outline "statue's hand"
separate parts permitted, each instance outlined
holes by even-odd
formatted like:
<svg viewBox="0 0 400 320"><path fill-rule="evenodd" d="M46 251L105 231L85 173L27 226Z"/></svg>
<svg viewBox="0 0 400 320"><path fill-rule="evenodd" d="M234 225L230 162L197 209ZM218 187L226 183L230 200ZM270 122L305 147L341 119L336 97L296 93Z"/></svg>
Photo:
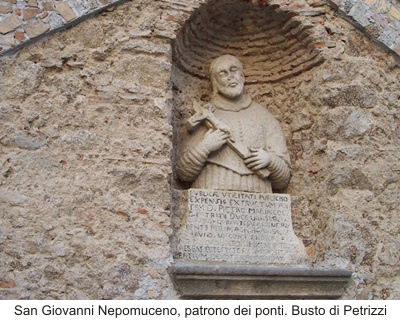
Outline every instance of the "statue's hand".
<svg viewBox="0 0 400 320"><path fill-rule="evenodd" d="M226 143L228 138L229 138L229 134L219 129L215 130L209 129L206 133L202 141L203 146L207 149L210 153L219 149Z"/></svg>
<svg viewBox="0 0 400 320"><path fill-rule="evenodd" d="M263 168L267 168L269 166L273 159L273 155L269 152L266 151L262 149L250 149L250 154L246 157L244 161L247 167L255 171L259 170Z"/></svg>

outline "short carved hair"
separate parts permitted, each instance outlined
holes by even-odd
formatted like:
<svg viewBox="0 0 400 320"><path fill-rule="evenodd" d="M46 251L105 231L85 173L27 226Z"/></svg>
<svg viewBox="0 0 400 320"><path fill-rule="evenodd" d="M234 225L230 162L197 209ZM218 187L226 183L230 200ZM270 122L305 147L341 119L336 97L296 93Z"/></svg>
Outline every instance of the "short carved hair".
<svg viewBox="0 0 400 320"><path fill-rule="evenodd" d="M223 55L216 58L211 62L209 70L210 78L212 77L218 64L223 60L228 59L232 60L237 64L239 68L243 71L243 66L241 62L236 57L232 55L226 54L227 55Z"/></svg>

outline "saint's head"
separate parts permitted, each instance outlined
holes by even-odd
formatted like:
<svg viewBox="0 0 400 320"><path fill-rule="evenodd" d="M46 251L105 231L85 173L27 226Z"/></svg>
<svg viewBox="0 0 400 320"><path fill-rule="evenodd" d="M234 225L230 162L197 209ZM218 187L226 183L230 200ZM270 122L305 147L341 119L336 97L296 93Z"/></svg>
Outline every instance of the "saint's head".
<svg viewBox="0 0 400 320"><path fill-rule="evenodd" d="M226 98L230 100L234 100L238 99L243 95L244 91L244 82L243 67L239 60L235 57L231 55L224 55L215 59L211 62L210 69L210 76L214 94L219 94Z"/></svg>

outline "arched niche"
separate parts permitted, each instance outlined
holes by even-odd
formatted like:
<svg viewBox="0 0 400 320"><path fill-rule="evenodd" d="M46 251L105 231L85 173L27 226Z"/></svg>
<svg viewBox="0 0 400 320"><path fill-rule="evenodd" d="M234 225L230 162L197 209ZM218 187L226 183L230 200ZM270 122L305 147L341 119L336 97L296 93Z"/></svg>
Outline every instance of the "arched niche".
<svg viewBox="0 0 400 320"><path fill-rule="evenodd" d="M247 66L245 73L247 83L259 83L276 82L285 78L299 74L324 61L318 50L314 45L313 32L313 25L307 22L298 12L280 8L279 5L269 5L264 1L232 0L213 0L206 3L193 13L180 30L173 45L174 62L180 69L189 74L203 79L208 77L208 63L214 58L220 55L228 53L236 56Z"/></svg>
<svg viewBox="0 0 400 320"><path fill-rule="evenodd" d="M190 116L192 100L196 100L203 104L209 100L211 91L208 70L210 62L215 58L224 54L233 54L243 63L247 87L251 86L253 91L263 91L253 88L277 83L291 77L297 76L321 64L324 60L313 34L315 26L306 17L297 12L266 1L248 0L211 0L199 7L181 27L172 46L173 59L172 80L174 92L174 142L175 153L186 130L185 121ZM188 188L177 181L176 188Z"/></svg>
<svg viewBox="0 0 400 320"><path fill-rule="evenodd" d="M250 94L257 93L258 103L270 109L263 96L270 87L279 85L321 64L324 58L314 35L315 24L299 13L264 1L226 0L211 0L196 10L180 29L173 44L173 66L171 78L173 86L174 110L173 116L174 134L174 163L187 129L185 123L192 112L192 99L203 105L212 97L208 71L211 60L223 54L235 55L243 63L246 82L246 89ZM189 188L175 179L172 192L172 219L175 230L171 243L174 261L170 271L180 294L184 298L213 298L217 297L252 298L339 298L351 274L348 270L338 269L314 269L306 267L299 268L299 263L295 262L286 268L271 268L267 261L265 265L237 264L215 264L220 262L218 258L210 263L201 263L190 257L186 257L179 248L184 243L197 243L196 239L192 242L193 237L185 233L185 226L193 222L187 213L189 192L180 190ZM303 246L294 246L296 253L301 252ZM274 284L277 274L279 269L279 281ZM284 91L285 100L291 93ZM283 109L280 104L274 111L279 108ZM288 90L286 85L282 90Z"/></svg>

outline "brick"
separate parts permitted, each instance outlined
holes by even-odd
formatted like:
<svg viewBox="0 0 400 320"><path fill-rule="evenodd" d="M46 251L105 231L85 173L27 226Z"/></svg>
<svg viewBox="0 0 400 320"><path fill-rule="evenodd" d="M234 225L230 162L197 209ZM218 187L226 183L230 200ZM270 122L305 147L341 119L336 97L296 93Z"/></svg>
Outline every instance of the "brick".
<svg viewBox="0 0 400 320"><path fill-rule="evenodd" d="M22 32L16 31L14 34L15 39L16 39L21 42L22 41L26 39L26 37L24 33Z"/></svg>
<svg viewBox="0 0 400 320"><path fill-rule="evenodd" d="M319 42L313 43L313 46L316 48L322 48L326 47L326 43L323 41Z"/></svg>
<svg viewBox="0 0 400 320"><path fill-rule="evenodd" d="M38 9L28 8L23 10L23 20L28 21L26 20L30 20L33 17L40 13L42 11Z"/></svg>
<svg viewBox="0 0 400 320"><path fill-rule="evenodd" d="M59 14L68 22L76 18L76 16L67 2L60 2L62 3L58 3L57 7L58 7Z"/></svg>
<svg viewBox="0 0 400 320"><path fill-rule="evenodd" d="M46 11L38 17L41 19L42 19L46 18L49 14L48 11Z"/></svg>
<svg viewBox="0 0 400 320"><path fill-rule="evenodd" d="M143 214L147 214L148 212L148 210L144 208L139 208L137 211L138 213Z"/></svg>
<svg viewBox="0 0 400 320"><path fill-rule="evenodd" d="M44 2L43 5L44 10L50 11L54 11L55 7L54 8L54 3L52 2Z"/></svg>
<svg viewBox="0 0 400 320"><path fill-rule="evenodd" d="M17 15L14 14L10 16L1 21L0 22L0 33L5 34L11 31L12 31L18 27L22 24L20 20Z"/></svg>
<svg viewBox="0 0 400 320"><path fill-rule="evenodd" d="M150 268L148 271L148 273L151 277L152 279L156 279L158 277L158 273L157 272L154 268Z"/></svg>
<svg viewBox="0 0 400 320"><path fill-rule="evenodd" d="M46 24L41 21L37 20L34 21L29 23L25 28L26 33L27 33L30 38L34 38L46 32L50 29L50 26Z"/></svg>
<svg viewBox="0 0 400 320"><path fill-rule="evenodd" d="M389 11L389 17L391 18L399 21L400 19L400 9L399 9L393 5L392 5Z"/></svg>
<svg viewBox="0 0 400 320"><path fill-rule="evenodd" d="M5 3L0 3L0 14L5 14L13 12L13 9L11 4Z"/></svg>
<svg viewBox="0 0 400 320"><path fill-rule="evenodd" d="M1 281L0 284L0 288L2 289L6 289L15 288L16 286L16 285L15 281Z"/></svg>

